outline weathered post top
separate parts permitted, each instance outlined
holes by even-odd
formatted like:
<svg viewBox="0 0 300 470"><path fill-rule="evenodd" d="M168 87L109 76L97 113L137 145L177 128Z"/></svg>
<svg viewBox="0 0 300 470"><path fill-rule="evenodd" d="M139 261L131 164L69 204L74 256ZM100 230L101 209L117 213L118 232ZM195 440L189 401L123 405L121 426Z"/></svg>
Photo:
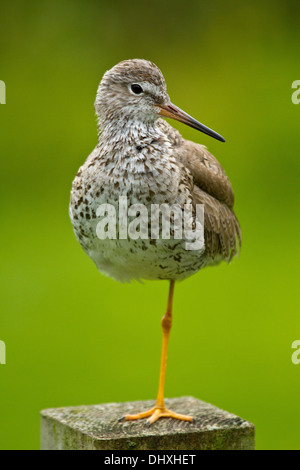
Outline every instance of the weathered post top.
<svg viewBox="0 0 300 470"><path fill-rule="evenodd" d="M149 409L154 403L150 401L102 404L100 405L60 408L41 411L41 450L253 450L255 446L255 430L254 425L232 414L192 397L166 399L166 406L180 413L184 412L195 417L195 423L190 423L169 419L161 419L148 428L145 420L129 422L118 422L119 418L126 414L133 414L142 409Z"/></svg>

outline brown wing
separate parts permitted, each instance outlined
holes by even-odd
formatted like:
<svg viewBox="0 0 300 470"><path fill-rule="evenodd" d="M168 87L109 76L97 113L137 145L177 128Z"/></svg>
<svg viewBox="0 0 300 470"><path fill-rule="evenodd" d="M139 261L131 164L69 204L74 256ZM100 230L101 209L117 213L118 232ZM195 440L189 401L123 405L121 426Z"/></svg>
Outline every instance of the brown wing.
<svg viewBox="0 0 300 470"><path fill-rule="evenodd" d="M237 219L234 213L226 204L219 201L202 190L195 185L193 190L194 202L197 204L204 204L204 230L206 253L209 265L210 264L218 263L223 259L230 261L239 251L241 244L241 230Z"/></svg>
<svg viewBox="0 0 300 470"><path fill-rule="evenodd" d="M234 202L234 193L230 182L224 170L220 164L215 158L204 146L184 139L178 152L178 160L185 165L184 166L190 170L193 176L195 184L204 191L212 196L221 202L225 203L229 208L233 208Z"/></svg>
<svg viewBox="0 0 300 470"><path fill-rule="evenodd" d="M182 163L185 167L189 169L192 174L194 182L198 187L218 200L225 203L228 207L232 209L234 204L234 193L230 182L222 166L216 159L206 148L206 147L188 140L183 139L179 132L162 119L159 119L157 122L162 131L166 134L173 145L174 155L178 161Z"/></svg>
<svg viewBox="0 0 300 470"><path fill-rule="evenodd" d="M206 249L206 254L208 259L208 263L216 263L224 259L230 261L234 255L238 253L241 243L241 230L237 219L233 211L234 195L231 184L223 168L213 155L211 155L205 147L190 141L184 140L178 132L163 120L159 120L159 124L163 131L167 134L173 145L175 159L189 170L192 175L194 184L193 195L195 204L204 204L204 225Z"/></svg>

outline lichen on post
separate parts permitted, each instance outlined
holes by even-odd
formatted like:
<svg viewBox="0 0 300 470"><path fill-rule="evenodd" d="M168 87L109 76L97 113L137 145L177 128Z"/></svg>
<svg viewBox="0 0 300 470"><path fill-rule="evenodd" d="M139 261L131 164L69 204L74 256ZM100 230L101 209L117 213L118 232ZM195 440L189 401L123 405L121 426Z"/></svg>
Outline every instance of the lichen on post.
<svg viewBox="0 0 300 470"><path fill-rule="evenodd" d="M118 421L121 416L133 413L140 409L147 409L153 405L152 401L103 404L99 405L62 408L41 411L41 450L253 450L255 446L255 430L254 425L232 414L222 410L214 406L191 397L183 397L166 400L166 405L171 407L179 413L183 412L192 415L195 419L194 423L184 422L166 418L158 421L149 427L145 425L145 420L122 422Z"/></svg>

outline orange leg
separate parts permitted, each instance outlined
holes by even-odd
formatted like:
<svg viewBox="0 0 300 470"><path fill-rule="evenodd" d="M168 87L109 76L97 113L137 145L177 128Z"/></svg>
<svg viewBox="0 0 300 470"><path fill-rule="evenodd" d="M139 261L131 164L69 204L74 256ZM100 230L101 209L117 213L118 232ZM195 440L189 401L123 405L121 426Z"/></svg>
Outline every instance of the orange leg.
<svg viewBox="0 0 300 470"><path fill-rule="evenodd" d="M157 394L156 404L153 408L145 412L133 415L127 415L122 419L126 421L136 420L144 418L148 418L147 423L152 424L160 418L163 417L168 417L190 422L194 419L190 416L182 415L168 410L165 406L164 399L165 377L166 372L167 352L170 332L172 324L172 305L175 281L170 281L170 288L167 310L162 319L163 342L162 347L161 364L159 384L158 395Z"/></svg>

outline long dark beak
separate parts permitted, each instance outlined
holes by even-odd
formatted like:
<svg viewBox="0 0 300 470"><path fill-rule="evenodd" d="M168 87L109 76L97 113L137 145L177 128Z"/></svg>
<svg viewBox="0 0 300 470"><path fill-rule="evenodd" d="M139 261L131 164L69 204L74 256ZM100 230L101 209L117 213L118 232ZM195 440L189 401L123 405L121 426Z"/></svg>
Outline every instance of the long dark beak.
<svg viewBox="0 0 300 470"><path fill-rule="evenodd" d="M167 104L158 106L159 110L159 115L165 117L174 119L183 123L210 136L222 142L225 142L225 139L220 135L211 129L202 124L196 120L179 108L171 103Z"/></svg>

